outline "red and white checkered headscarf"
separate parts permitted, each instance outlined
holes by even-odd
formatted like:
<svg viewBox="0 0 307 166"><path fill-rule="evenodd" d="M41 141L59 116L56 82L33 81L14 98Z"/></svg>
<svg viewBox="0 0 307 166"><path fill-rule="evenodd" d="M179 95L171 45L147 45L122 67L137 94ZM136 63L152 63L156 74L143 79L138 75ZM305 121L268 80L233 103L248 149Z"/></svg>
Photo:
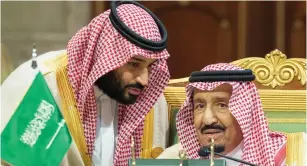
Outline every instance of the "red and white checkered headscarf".
<svg viewBox="0 0 307 166"><path fill-rule="evenodd" d="M269 131L268 126L262 107L259 95L256 87L254 83L250 82L197 82L195 83L191 83L186 86L186 91L187 97L177 116L177 120L176 125L180 142L190 159L200 158L198 155L198 151L200 147L197 137L196 130L194 125L193 102L193 89L196 88L202 90L212 90L222 84L227 83L233 87L232 95L229 104L229 109L240 125L243 135L244 148L243 149L243 155L241 159L249 162L265 166L274 166L274 158L276 154L286 141L286 137L279 133ZM209 65L202 69L202 71L225 70L243 70L243 69L230 64L220 63L219 64Z"/></svg>
<svg viewBox="0 0 307 166"><path fill-rule="evenodd" d="M93 85L96 80L107 73L126 64L132 56L139 55L148 58L158 59L152 66L149 81L149 85L142 92L139 96L135 104L131 105L118 104L118 135L114 160L114 165L127 165L128 160L131 156L130 144L132 135L134 137L136 149L136 157L140 156L141 144L141 138L143 133L144 121L146 115L162 93L168 81L170 76L167 65L166 60L169 56L167 50L156 52L143 49L133 44L116 31L109 19L110 9L95 18L86 26L79 30L75 36L69 41L67 49L68 59L68 72L69 80L73 88L81 118L83 125L84 131L90 156L92 155L95 138L97 114ZM117 6L117 12L121 20L132 30L143 37L158 42L161 38L158 27L153 19L146 11L141 8L131 4Z"/></svg>

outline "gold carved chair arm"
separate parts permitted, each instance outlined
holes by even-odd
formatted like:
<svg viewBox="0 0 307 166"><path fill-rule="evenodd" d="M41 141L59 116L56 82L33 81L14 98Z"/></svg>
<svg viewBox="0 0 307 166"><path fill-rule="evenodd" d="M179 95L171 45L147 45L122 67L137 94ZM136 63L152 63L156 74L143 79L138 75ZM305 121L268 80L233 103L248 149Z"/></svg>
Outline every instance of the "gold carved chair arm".
<svg viewBox="0 0 307 166"><path fill-rule="evenodd" d="M307 144L307 137L306 133L302 132L298 132L300 133L286 133L287 137L287 145L286 149L287 149L286 161L286 165L289 166L303 166L307 165L306 158L307 152L306 154Z"/></svg>

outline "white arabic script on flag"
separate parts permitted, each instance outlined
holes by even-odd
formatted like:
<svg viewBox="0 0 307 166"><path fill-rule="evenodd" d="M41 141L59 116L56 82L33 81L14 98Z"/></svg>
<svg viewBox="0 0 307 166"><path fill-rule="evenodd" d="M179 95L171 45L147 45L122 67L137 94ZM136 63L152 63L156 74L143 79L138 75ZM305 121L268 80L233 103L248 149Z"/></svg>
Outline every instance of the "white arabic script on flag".
<svg viewBox="0 0 307 166"><path fill-rule="evenodd" d="M30 146L31 147L33 147L41 134L41 129L42 131L45 127L47 122L50 118L52 115L54 111L54 106L44 100L42 100L38 108L36 113L33 115L35 116L33 120L31 120L22 136L21 135L20 141Z"/></svg>

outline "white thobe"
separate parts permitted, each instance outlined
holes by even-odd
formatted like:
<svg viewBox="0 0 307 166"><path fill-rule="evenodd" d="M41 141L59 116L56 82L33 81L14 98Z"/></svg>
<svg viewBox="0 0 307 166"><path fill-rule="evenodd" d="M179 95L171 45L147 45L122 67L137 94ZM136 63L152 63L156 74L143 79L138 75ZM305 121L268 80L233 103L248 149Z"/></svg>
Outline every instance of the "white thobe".
<svg viewBox="0 0 307 166"><path fill-rule="evenodd" d="M117 131L117 102L109 97L105 94L100 91L97 87L94 87L95 96L97 105L97 109L98 113L96 127L96 135L93 154L92 157L92 162L94 166L113 166L113 158L115 150L116 145Z"/></svg>

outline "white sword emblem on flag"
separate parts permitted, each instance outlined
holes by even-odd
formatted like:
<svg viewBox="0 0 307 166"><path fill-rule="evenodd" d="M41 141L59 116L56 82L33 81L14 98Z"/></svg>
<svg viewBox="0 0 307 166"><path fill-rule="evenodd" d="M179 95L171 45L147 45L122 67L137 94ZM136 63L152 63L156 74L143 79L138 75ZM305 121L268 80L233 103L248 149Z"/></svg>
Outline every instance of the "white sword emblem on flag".
<svg viewBox="0 0 307 166"><path fill-rule="evenodd" d="M60 130L64 125L65 124L65 120L63 118L60 123L57 124L59 125L55 133L50 141L46 147L46 149L49 149L54 140L58 134Z"/></svg>

